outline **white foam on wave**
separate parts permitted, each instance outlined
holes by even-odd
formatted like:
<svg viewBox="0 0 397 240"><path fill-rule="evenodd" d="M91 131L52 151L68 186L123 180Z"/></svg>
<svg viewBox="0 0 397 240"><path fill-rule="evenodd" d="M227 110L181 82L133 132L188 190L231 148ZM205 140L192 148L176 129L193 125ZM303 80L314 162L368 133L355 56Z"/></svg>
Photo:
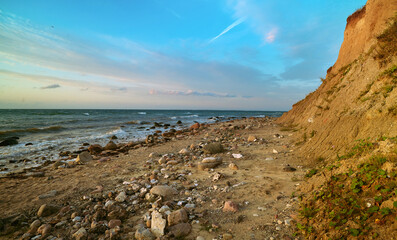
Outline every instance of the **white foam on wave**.
<svg viewBox="0 0 397 240"><path fill-rule="evenodd" d="M83 115L87 116L91 115L88 113L83 113Z"/></svg>
<svg viewBox="0 0 397 240"><path fill-rule="evenodd" d="M144 112L138 112L139 115L146 115L148 113Z"/></svg>

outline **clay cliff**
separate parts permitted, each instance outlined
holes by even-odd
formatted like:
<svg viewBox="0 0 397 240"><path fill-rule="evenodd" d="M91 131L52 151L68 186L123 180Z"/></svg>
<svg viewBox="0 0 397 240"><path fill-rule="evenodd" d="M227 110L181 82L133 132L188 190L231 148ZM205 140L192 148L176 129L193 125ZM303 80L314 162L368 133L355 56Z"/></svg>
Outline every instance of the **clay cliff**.
<svg viewBox="0 0 397 240"><path fill-rule="evenodd" d="M341 47L337 61L327 72L326 76L319 88L294 105L292 109L281 117L278 122L291 129L296 129L302 145L302 154L309 158L324 157L334 157L338 154L343 154L355 140L385 136L397 136L397 0L368 0L366 5L351 15L347 20L343 43Z"/></svg>

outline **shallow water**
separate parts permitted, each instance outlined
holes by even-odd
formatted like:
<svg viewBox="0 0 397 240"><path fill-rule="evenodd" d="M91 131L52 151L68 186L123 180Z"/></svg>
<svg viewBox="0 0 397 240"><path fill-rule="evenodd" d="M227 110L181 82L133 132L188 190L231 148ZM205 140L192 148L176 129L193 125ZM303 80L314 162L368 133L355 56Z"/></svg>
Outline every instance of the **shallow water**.
<svg viewBox="0 0 397 240"><path fill-rule="evenodd" d="M42 162L41 158L44 156L47 160L54 160L59 158L59 151L71 151L76 150L84 143L105 145L113 135L117 137L116 142L127 142L142 139L147 135L157 130L165 130L162 128L150 129L155 122L166 124L170 124L172 128L178 129L188 127L194 122L207 123L226 120L233 118L252 117L250 116L260 117L269 116L276 117L281 116L282 112L252 111L216 111L194 110L64 110L60 109L54 110L42 109L44 110L0 110L0 141L13 136L19 137L17 145L0 147L0 168L6 167L10 170L24 160L28 159L28 166ZM182 121L182 125L177 125L177 121ZM26 146L27 142L32 145Z"/></svg>

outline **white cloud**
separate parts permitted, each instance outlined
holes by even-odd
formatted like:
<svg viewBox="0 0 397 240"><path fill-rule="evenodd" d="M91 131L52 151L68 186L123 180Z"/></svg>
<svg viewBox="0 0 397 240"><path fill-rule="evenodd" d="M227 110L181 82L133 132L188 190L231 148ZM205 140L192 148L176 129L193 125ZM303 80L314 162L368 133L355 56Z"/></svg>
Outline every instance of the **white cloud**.
<svg viewBox="0 0 397 240"><path fill-rule="evenodd" d="M246 20L246 17L241 17L238 19L226 28L219 34L210 40L209 43L211 43L223 35L228 32L235 27L242 23Z"/></svg>
<svg viewBox="0 0 397 240"><path fill-rule="evenodd" d="M273 28L268 32L267 33L265 37L265 42L270 43L274 42L274 40L275 40L278 33L278 29L279 28L275 27Z"/></svg>

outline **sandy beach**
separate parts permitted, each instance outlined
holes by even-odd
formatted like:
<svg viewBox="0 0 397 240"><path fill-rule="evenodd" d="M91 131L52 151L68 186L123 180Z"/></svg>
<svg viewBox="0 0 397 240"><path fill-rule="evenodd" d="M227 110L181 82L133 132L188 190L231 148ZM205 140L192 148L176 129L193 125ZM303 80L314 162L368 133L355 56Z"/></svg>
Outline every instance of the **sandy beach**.
<svg viewBox="0 0 397 240"><path fill-rule="evenodd" d="M2 216L1 229L2 238L9 239L22 238L27 239L40 235L42 240L57 237L65 239L102 239L106 237L117 239L154 239L153 233L162 239L174 239L179 236L189 239L293 239L294 229L294 211L297 207L296 186L300 184L306 171L298 157L294 155L295 146L293 132L282 131L272 118L252 118L202 126L197 129L190 129L169 138L167 142L143 144L127 151L108 157L97 156L82 164L69 164L67 168L51 165L14 177L1 179L0 187ZM157 186L168 186L171 190L167 193L152 191ZM222 152L207 149L209 144L225 148ZM169 219L170 214L180 216L175 220ZM186 214L180 217L181 208ZM202 164L203 159L209 165ZM150 234L145 229L152 229Z"/></svg>

